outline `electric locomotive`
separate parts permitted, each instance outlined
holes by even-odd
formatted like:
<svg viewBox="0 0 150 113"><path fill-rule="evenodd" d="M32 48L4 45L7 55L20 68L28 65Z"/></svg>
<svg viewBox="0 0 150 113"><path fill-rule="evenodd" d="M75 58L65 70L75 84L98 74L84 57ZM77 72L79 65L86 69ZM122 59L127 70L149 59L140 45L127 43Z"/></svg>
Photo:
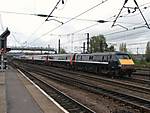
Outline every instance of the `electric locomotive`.
<svg viewBox="0 0 150 113"><path fill-rule="evenodd" d="M77 54L75 60L74 58L74 63L75 69L87 71L91 72L100 73L108 74L114 76L114 75L116 76L127 75L131 76L132 72L135 71L134 68L134 63L132 59L127 53L119 52L107 52L103 53L99 53L85 54Z"/></svg>

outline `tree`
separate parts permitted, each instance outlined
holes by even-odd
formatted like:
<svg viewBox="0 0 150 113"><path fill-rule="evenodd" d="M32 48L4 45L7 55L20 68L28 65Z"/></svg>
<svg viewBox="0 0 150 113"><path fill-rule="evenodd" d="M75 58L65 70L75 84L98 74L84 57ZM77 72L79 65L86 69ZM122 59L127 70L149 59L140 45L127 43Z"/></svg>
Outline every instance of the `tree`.
<svg viewBox="0 0 150 113"><path fill-rule="evenodd" d="M119 49L119 51L123 52L127 52L126 43L121 43Z"/></svg>
<svg viewBox="0 0 150 113"><path fill-rule="evenodd" d="M108 50L106 51L110 52L114 52L115 50L114 46L112 45L106 49Z"/></svg>
<svg viewBox="0 0 150 113"><path fill-rule="evenodd" d="M63 54L68 53L64 50L66 49L60 48L60 54Z"/></svg>
<svg viewBox="0 0 150 113"><path fill-rule="evenodd" d="M102 35L97 35L99 36L95 36L91 37L90 42L90 49L91 53L94 52L103 52L107 50L108 45L107 45L105 37Z"/></svg>
<svg viewBox="0 0 150 113"><path fill-rule="evenodd" d="M150 62L150 40L147 44L146 49L146 61Z"/></svg>

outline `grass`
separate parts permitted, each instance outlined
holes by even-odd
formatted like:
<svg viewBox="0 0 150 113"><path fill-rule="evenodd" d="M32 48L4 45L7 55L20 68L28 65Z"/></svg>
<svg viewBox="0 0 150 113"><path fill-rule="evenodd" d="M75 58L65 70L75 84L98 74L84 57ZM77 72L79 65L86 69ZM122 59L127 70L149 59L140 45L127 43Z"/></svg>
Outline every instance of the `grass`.
<svg viewBox="0 0 150 113"><path fill-rule="evenodd" d="M135 60L134 62L136 66L145 67L150 67L150 62L144 61L146 60L142 61Z"/></svg>

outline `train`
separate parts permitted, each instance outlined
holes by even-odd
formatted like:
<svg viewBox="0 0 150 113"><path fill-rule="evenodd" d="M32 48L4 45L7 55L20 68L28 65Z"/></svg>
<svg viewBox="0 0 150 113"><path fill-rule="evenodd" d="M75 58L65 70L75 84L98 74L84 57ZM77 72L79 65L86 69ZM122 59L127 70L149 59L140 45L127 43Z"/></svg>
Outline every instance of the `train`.
<svg viewBox="0 0 150 113"><path fill-rule="evenodd" d="M19 59L17 59L23 62L33 63L40 64L48 65L58 67L74 70L85 71L85 72L100 73L109 75L113 77L115 76L119 76L118 77L126 75L131 77L132 74L135 70L134 66L134 62L130 55L128 53L122 52L103 52L105 53L100 53L82 54L77 53L71 54L58 54L40 55L29 55Z"/></svg>

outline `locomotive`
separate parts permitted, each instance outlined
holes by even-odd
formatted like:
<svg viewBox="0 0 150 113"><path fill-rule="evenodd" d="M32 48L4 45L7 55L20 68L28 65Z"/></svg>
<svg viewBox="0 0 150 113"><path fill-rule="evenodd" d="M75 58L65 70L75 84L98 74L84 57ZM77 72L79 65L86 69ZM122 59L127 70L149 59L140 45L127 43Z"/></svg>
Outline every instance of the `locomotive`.
<svg viewBox="0 0 150 113"><path fill-rule="evenodd" d="M133 72L135 71L134 67L134 63L132 59L128 53L120 52L105 52L103 53L82 54L76 54L78 53L72 54L59 54L45 55L41 55L29 57L29 56L23 59L19 59L21 60L32 63L44 64L53 66L58 67L66 68L68 69L84 71L88 72L99 73L107 74L113 76L122 76L126 75L131 76L132 72Z"/></svg>

